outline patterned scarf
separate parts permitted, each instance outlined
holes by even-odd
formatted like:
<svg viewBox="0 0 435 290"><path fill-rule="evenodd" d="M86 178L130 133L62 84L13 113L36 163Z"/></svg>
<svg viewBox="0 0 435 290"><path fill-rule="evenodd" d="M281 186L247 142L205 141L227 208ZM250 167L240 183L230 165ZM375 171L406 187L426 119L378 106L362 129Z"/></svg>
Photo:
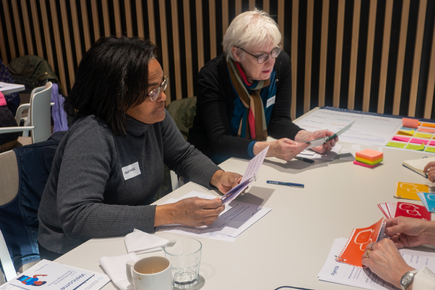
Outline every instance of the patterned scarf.
<svg viewBox="0 0 435 290"><path fill-rule="evenodd" d="M270 85L270 79L263 81L263 80L254 82L254 84L250 86L242 69L239 64L231 59L227 60L227 65L232 85L241 101L247 110L247 114L243 114L239 127L238 136L241 136L242 124L247 124L246 129L246 138L258 141L263 141L267 139L267 127L263 103L260 94L261 89Z"/></svg>

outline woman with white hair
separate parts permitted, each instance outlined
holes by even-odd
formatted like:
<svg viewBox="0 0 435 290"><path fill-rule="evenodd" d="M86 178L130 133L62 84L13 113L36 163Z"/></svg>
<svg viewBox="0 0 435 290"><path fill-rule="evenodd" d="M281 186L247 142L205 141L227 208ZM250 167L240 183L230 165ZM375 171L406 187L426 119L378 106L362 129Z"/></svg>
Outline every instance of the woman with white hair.
<svg viewBox="0 0 435 290"><path fill-rule="evenodd" d="M311 132L305 131L292 122L290 115L291 93L291 63L288 54L281 50L280 44L282 39L276 22L265 12L256 9L239 14L233 21L228 28L223 40L224 53L207 63L199 72L197 100L197 111L193 125L189 132L188 141L212 159L215 163L219 163L230 157L251 158L270 145L267 157L275 157L288 161L309 146L305 142L319 138L333 135L332 131L322 130ZM338 139L334 138L325 145L313 148L320 153L330 150ZM268 135L274 137L277 141L266 141Z"/></svg>

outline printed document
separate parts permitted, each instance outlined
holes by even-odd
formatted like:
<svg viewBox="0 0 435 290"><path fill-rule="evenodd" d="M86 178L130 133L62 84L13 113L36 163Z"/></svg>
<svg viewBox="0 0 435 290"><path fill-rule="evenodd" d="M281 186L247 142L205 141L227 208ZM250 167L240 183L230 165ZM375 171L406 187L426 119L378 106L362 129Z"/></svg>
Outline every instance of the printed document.
<svg viewBox="0 0 435 290"><path fill-rule="evenodd" d="M159 231L165 231L195 236L228 241L232 241L243 232L269 212L272 209L264 207L234 200L232 202L225 205L225 210L221 213L219 217L212 225L199 227L191 227L180 225L167 225L156 228ZM214 199L216 196L208 194L192 191L178 200L174 199L170 199L165 203L173 203L185 198L194 197L198 197L206 199Z"/></svg>
<svg viewBox="0 0 435 290"><path fill-rule="evenodd" d="M81 290L93 290L100 289L111 280L104 274L85 270L46 260L41 260L41 261L12 280L5 286L0 287L0 290L6 289L10 290L14 289L32 289L55 290L68 290L72 289Z"/></svg>
<svg viewBox="0 0 435 290"><path fill-rule="evenodd" d="M336 261L336 257L344 246L347 240L344 238L335 239L335 240L325 263L318 276L319 280L329 282L363 288L367 289L382 290L398 290L394 286L384 281L374 274L365 268L354 266ZM435 253L406 249L399 249L400 252L408 265L418 270L424 267L426 267L435 273Z"/></svg>

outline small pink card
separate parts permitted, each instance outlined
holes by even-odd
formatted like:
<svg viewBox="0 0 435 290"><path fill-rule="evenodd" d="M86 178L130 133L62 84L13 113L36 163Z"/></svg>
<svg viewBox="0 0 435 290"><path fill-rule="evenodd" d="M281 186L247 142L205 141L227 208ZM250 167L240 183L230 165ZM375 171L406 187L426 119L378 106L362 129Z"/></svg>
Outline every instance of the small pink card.
<svg viewBox="0 0 435 290"><path fill-rule="evenodd" d="M410 143L419 144L423 144L427 145L429 142L429 140L426 140L414 138L410 140Z"/></svg>
<svg viewBox="0 0 435 290"><path fill-rule="evenodd" d="M407 142L412 138L408 137L398 136L395 136L391 139L393 140L405 142Z"/></svg>
<svg viewBox="0 0 435 290"><path fill-rule="evenodd" d="M403 127L414 128L418 128L418 119L402 118L402 123Z"/></svg>

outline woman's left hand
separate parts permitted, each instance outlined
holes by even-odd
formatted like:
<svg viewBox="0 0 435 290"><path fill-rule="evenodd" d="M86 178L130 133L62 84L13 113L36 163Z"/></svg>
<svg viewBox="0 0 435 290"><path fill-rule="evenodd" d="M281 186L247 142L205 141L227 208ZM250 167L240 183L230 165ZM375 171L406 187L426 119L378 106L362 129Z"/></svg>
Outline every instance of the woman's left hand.
<svg viewBox="0 0 435 290"><path fill-rule="evenodd" d="M327 130L319 130L312 132L304 130L300 130L295 137L295 141L300 142L308 142L319 138L328 137L334 135L334 132ZM336 142L338 142L338 136L334 137L336 138L333 138L324 144L323 145L311 148L315 151L319 153L324 153L331 150L335 145Z"/></svg>
<svg viewBox="0 0 435 290"><path fill-rule="evenodd" d="M210 184L218 188L221 193L225 194L240 182L242 178L242 175L236 173L230 172L224 172L223 170L219 170L215 172L215 173L212 177Z"/></svg>
<svg viewBox="0 0 435 290"><path fill-rule="evenodd" d="M400 289L401 288L400 283L401 278L406 272L414 270L414 268L410 267L404 260L391 239L384 239L376 243L370 243L367 247L365 252L362 257L362 265L369 268L375 274L385 281L392 284Z"/></svg>

